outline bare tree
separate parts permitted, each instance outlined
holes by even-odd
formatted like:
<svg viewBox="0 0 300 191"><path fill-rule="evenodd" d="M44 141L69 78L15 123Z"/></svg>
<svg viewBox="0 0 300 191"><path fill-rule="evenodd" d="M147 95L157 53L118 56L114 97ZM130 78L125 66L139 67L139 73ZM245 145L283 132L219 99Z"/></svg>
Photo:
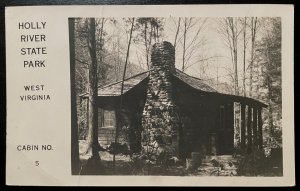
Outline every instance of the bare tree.
<svg viewBox="0 0 300 191"><path fill-rule="evenodd" d="M239 28L238 22L238 18L228 17L227 18L221 19L218 23L219 25L218 32L221 36L224 41L226 46L229 48L234 71L234 85L235 95L239 95L238 86L238 38L242 30L240 26Z"/></svg>
<svg viewBox="0 0 300 191"><path fill-rule="evenodd" d="M245 84L246 78L246 73L245 75L246 71L246 47L247 43L246 40L247 24L247 17L244 17L243 22L243 93L246 98L246 82Z"/></svg>
<svg viewBox="0 0 300 191"><path fill-rule="evenodd" d="M176 47L178 39L179 32L180 30L181 18L178 18L178 20L177 24L175 20L176 30L176 32L174 41L174 45L173 43L175 50L176 48Z"/></svg>
<svg viewBox="0 0 300 191"><path fill-rule="evenodd" d="M251 58L249 67L250 67L249 84L249 96L252 97L253 75L253 67L255 51L255 46L256 36L258 25L258 18L256 17L252 17L251 20L250 31L251 29Z"/></svg>
<svg viewBox="0 0 300 191"><path fill-rule="evenodd" d="M150 48L152 47L153 41L156 42L158 41L162 34L163 24L163 20L158 18L148 17L144 17L146 18L138 18L136 21L135 27L136 29L134 30L138 31L138 35L136 36L135 41L138 42L138 41L142 42L145 47L145 51L146 63L149 70L150 54Z"/></svg>
<svg viewBox="0 0 300 191"><path fill-rule="evenodd" d="M182 45L182 71L184 71L189 67L190 67L195 64L198 63L197 61L193 63L191 61L198 49L206 43L206 39L203 35L202 37L201 34L205 27L207 22L207 18L201 19L203 18L183 18L183 24L182 22L183 28L182 27L181 30L182 36L178 40ZM179 18L178 22L178 27L176 28L180 28L180 24L179 22L181 21ZM180 31L176 31L176 35L181 32ZM178 38L177 36L176 39Z"/></svg>
<svg viewBox="0 0 300 191"><path fill-rule="evenodd" d="M104 18L102 18L98 20L95 20L95 40L96 45L95 46L97 51L96 52L99 56L98 55L99 60L97 63L97 75L98 81L102 82L104 85L105 83L107 72L107 67L105 63L104 62L104 25L106 21L106 19Z"/></svg>

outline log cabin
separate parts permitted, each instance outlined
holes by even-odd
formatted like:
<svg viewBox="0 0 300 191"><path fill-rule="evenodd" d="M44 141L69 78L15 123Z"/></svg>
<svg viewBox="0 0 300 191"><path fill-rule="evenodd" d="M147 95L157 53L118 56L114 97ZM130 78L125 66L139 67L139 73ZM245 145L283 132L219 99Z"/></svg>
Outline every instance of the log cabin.
<svg viewBox="0 0 300 191"><path fill-rule="evenodd" d="M117 141L121 143L126 143L133 153L145 152L151 150L155 152L166 150L173 155L183 159L190 157L192 152L200 152L206 155L230 155L237 152L244 153L250 152L254 149L262 149L263 145L262 123L262 109L268 106L260 101L251 98L228 94L220 93L208 85L202 80L191 76L175 68L175 50L172 44L164 41L165 42L157 43L152 47L150 70L131 77L124 80L106 85L98 88L98 97L97 101L98 107L99 135L98 139L101 145L107 145L115 141L116 130L118 131L117 136ZM239 122L234 121L238 110ZM88 99L88 94L82 94L80 97ZM121 95L122 84L123 82L123 90Z"/></svg>

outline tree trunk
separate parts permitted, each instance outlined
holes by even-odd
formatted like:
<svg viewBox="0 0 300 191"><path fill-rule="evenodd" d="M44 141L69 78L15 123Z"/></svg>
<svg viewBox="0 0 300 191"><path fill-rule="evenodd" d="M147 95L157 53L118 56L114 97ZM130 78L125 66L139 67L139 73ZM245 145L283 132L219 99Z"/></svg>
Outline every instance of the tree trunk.
<svg viewBox="0 0 300 191"><path fill-rule="evenodd" d="M120 59L120 39L118 36L117 43L117 60L115 68L116 82L119 81L120 67L121 69L120 64L121 66Z"/></svg>
<svg viewBox="0 0 300 191"><path fill-rule="evenodd" d="M184 23L184 27L183 42L183 50L182 65L182 70L184 73L185 69L185 61L186 47L186 40L187 26L187 20L185 17Z"/></svg>
<svg viewBox="0 0 300 191"><path fill-rule="evenodd" d="M100 54L100 61L99 66L97 63L98 67L97 74L98 80L101 80L102 83L105 84L106 76L106 72L107 74L105 67L104 69L103 58L103 42L104 44L103 37L103 30L104 26L105 18L102 18L101 21L100 33L99 38L99 42L100 46L98 47ZM97 47L96 48L97 50Z"/></svg>
<svg viewBox="0 0 300 191"><path fill-rule="evenodd" d="M272 113L273 115L273 110L271 100L271 87L269 79L268 82L268 106L269 110L268 114L269 122L269 131L271 138L273 135L273 117Z"/></svg>
<svg viewBox="0 0 300 191"><path fill-rule="evenodd" d="M72 110L71 117L72 117L71 124L72 129L71 132L71 159L72 161L71 166L71 170L73 175L77 175L79 174L80 160L79 160L78 131L77 116L76 99L75 76L75 38L75 34L74 36L75 30L75 23L74 19L69 19L69 30L70 50L70 58L71 82L71 106Z"/></svg>
<svg viewBox="0 0 300 191"><path fill-rule="evenodd" d="M235 64L235 95L239 95L238 84L238 77L237 62L237 44L235 41L234 59L235 58L234 60Z"/></svg>
<svg viewBox="0 0 300 191"><path fill-rule="evenodd" d="M255 42L257 26L257 17L253 18L252 16L251 21L251 54L250 69L249 86L249 97L252 97L252 89L253 87L252 88L253 78L253 65L254 61L255 47Z"/></svg>
<svg viewBox="0 0 300 191"><path fill-rule="evenodd" d="M98 140L98 117L97 119L98 110L96 101L97 99L98 82L97 71L96 45L95 34L95 19L93 18L89 18L91 19L87 19L88 25L88 36L87 40L88 48L91 60L89 68L89 117L88 122L89 120L88 135L87 140L88 144L86 152L91 152L92 157L96 158L100 158L98 153L100 146Z"/></svg>
<svg viewBox="0 0 300 191"><path fill-rule="evenodd" d="M132 19L132 24L131 26L129 40L127 50L126 58L123 72L123 76L121 86L120 103L119 107L119 111L116 112L117 124L115 138L114 143L115 141L115 146L117 143L119 131L121 128L121 124L120 124L123 101L123 93L124 83L126 75L126 71L128 62L130 48L132 36L134 24L135 18ZM113 168L115 172L115 158L116 152L115 154L116 149L114 149L113 158Z"/></svg>
<svg viewBox="0 0 300 191"><path fill-rule="evenodd" d="M273 111L271 98L272 92L272 81L270 76L271 66L269 54L269 47L267 43L266 49L267 65L268 69L267 70L267 80L268 96L268 106L269 110L268 114L269 122L269 131L270 137L273 137L274 128L273 127Z"/></svg>
<svg viewBox="0 0 300 191"><path fill-rule="evenodd" d="M146 63L149 70L149 60L148 51L147 36L147 22L145 22L144 37L145 44L146 54Z"/></svg>
<svg viewBox="0 0 300 191"><path fill-rule="evenodd" d="M159 30L158 21L159 20L155 19L157 24L156 29L156 35L155 42L156 44L159 40ZM151 45L151 44L150 43L150 45Z"/></svg>
<svg viewBox="0 0 300 191"><path fill-rule="evenodd" d="M238 95L239 94L238 89L238 77L237 62L238 62L237 58L238 60L237 55L237 30L235 29L234 28L237 27L236 25L238 24L236 22L235 27L233 26L233 41L234 39L233 43L234 41L234 66L235 64L234 71L235 69L234 73L235 71L235 95Z"/></svg>
<svg viewBox="0 0 300 191"><path fill-rule="evenodd" d="M150 57L149 52L152 45L152 41L153 35L152 36L153 30L154 30L152 25L150 25L151 27L149 28L151 28L149 36L148 51L147 50L148 62L150 60L149 57ZM149 71L150 67L148 64L148 69Z"/></svg>
<svg viewBox="0 0 300 191"><path fill-rule="evenodd" d="M244 26L243 41L243 85L244 97L246 97L246 90L245 79L246 79L245 75L246 59L246 25L247 27L246 23L247 19L245 16L244 21Z"/></svg>
<svg viewBox="0 0 300 191"><path fill-rule="evenodd" d="M234 91L235 95L237 95L239 94L238 89L238 82L237 65L237 42L238 38L237 29L237 24L232 17L229 17L228 20L229 27L231 31L232 45L233 57L234 75Z"/></svg>
<svg viewBox="0 0 300 191"><path fill-rule="evenodd" d="M180 28L181 17L180 19L179 17L178 21L178 25L176 31L174 43L174 47L176 51L177 40Z"/></svg>

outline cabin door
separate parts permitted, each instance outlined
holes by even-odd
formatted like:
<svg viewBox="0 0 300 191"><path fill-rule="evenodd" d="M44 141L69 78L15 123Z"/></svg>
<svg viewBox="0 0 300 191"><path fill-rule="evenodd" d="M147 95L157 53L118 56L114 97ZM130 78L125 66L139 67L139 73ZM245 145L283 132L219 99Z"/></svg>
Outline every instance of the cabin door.
<svg viewBox="0 0 300 191"><path fill-rule="evenodd" d="M218 140L217 138L218 144L218 150L217 148L218 155L226 155L231 154L233 153L234 139L234 122L233 105L231 104L228 104L220 106L219 121Z"/></svg>

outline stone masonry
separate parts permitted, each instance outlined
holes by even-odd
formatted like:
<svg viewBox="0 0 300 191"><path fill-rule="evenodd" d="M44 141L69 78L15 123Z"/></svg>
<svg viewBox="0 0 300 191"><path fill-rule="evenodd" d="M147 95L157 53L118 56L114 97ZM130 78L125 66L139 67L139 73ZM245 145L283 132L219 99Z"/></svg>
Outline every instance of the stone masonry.
<svg viewBox="0 0 300 191"><path fill-rule="evenodd" d="M178 111L172 99L172 89L171 72L175 72L175 49L171 43L164 41L165 42L153 44L151 56L151 71L150 73L146 101L143 112L142 123L143 130L142 135L142 153L146 155L149 160L155 162L166 159L166 157L178 156L178 136L179 120Z"/></svg>

